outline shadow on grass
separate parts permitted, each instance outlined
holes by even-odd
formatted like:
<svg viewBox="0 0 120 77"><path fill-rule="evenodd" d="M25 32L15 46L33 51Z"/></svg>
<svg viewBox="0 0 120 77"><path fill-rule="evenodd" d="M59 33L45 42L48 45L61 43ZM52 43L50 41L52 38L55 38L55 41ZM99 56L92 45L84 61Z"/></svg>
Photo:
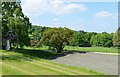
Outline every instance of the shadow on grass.
<svg viewBox="0 0 120 77"><path fill-rule="evenodd" d="M42 59L46 59L51 56L56 55L52 52L46 52L42 50L38 50L28 49L17 49L15 50L14 50L10 51L12 50L8 51L6 50L2 52L6 52L2 54L2 60L9 60L22 61L24 60L27 61L25 60L30 61L32 59L38 59L38 58ZM13 53L14 52L16 53Z"/></svg>
<svg viewBox="0 0 120 77"><path fill-rule="evenodd" d="M15 52L20 53L27 57L34 58L48 59L50 56L54 56L56 54L52 52L47 52L43 50L39 50L29 49L18 49L16 50L15 51Z"/></svg>
<svg viewBox="0 0 120 77"><path fill-rule="evenodd" d="M2 60L10 60L23 61L24 60L31 61L31 59L36 59L40 58L41 59L45 59L50 60L55 59L59 57L63 57L70 54L79 53L84 54L87 52L75 51L73 50L69 51L71 50L67 51L63 51L62 53L58 54L55 52L50 52L49 50L45 51L46 50L41 50L27 49L17 49L13 51L4 51L7 52L16 52L16 54L12 54L4 55L2 56Z"/></svg>
<svg viewBox="0 0 120 77"><path fill-rule="evenodd" d="M10 60L15 61L33 61L20 55L16 55L14 54L12 55L3 55L2 58L3 61L6 60L12 61Z"/></svg>
<svg viewBox="0 0 120 77"><path fill-rule="evenodd" d="M48 58L50 60L55 59L59 57L63 57L68 55L71 54L77 53L82 54L86 54L88 52L82 51L70 50L66 51L63 51L62 53L52 56Z"/></svg>

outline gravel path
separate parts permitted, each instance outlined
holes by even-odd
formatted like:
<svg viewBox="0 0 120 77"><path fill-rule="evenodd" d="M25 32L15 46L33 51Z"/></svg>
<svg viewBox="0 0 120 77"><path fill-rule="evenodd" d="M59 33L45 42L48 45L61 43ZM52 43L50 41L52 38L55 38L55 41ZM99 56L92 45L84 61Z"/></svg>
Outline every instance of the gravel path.
<svg viewBox="0 0 120 77"><path fill-rule="evenodd" d="M79 67L83 67L94 70L105 73L105 74L110 75L118 75L118 56L116 55L117 56L113 55L108 55L104 54L92 53L88 52L90 53L76 53L70 54L63 56L58 57L54 59L51 59L54 61L62 64L66 64Z"/></svg>

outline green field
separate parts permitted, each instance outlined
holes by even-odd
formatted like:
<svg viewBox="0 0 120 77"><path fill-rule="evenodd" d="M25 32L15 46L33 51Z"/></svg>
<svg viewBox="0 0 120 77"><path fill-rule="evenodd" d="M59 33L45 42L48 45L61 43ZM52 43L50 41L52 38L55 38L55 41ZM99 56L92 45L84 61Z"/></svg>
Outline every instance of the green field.
<svg viewBox="0 0 120 77"><path fill-rule="evenodd" d="M50 56L52 55L56 55L53 53L43 52L42 50L22 49L20 50L12 51L0 50L0 53L2 53L2 75L103 75L103 73L101 73L91 70L86 69L82 67L77 67L65 65L56 63L52 61L46 59Z"/></svg>
<svg viewBox="0 0 120 77"><path fill-rule="evenodd" d="M105 47L77 47L71 46L67 46L63 49L66 50L76 50L80 51L93 52L100 52L113 53L118 53L119 49L113 47L109 48Z"/></svg>
<svg viewBox="0 0 120 77"><path fill-rule="evenodd" d="M120 49L113 47L108 48L106 47L84 47L70 46L65 46L64 50L70 50L70 51L74 50L79 51L92 52L100 52L113 53L120 53L117 51L120 51ZM43 46L38 48L30 47L24 47L27 49L34 49L37 50L35 49L43 50L47 50L49 48L47 46Z"/></svg>

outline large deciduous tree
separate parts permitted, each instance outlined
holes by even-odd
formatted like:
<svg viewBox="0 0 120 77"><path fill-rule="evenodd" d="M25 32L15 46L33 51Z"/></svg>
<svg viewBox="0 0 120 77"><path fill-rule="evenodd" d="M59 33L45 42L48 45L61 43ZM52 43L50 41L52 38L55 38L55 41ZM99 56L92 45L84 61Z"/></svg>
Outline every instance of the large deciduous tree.
<svg viewBox="0 0 120 77"><path fill-rule="evenodd" d="M18 38L18 41L19 45L22 45L20 46L24 45L28 45L29 43L28 33L28 29L31 27L31 23L29 22L29 18L23 14L22 9L20 3L22 2L15 0L17 1L14 0L14 2L2 2L2 38L6 36L8 32L8 31L12 31Z"/></svg>
<svg viewBox="0 0 120 77"><path fill-rule="evenodd" d="M68 41L70 40L74 33L73 31L67 28L63 28L59 27L61 28L53 28L46 30L43 34L43 36L41 40L43 44L44 44L51 47L55 48L57 51L57 53L60 53L63 49Z"/></svg>
<svg viewBox="0 0 120 77"><path fill-rule="evenodd" d="M114 32L113 41L113 45L119 47L120 47L120 26L116 32L115 34Z"/></svg>

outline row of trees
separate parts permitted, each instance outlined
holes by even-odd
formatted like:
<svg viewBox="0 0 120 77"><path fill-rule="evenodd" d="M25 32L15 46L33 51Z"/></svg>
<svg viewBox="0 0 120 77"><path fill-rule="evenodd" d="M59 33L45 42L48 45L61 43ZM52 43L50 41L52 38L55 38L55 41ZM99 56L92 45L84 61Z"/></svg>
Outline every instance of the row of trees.
<svg viewBox="0 0 120 77"><path fill-rule="evenodd" d="M74 46L88 47L90 47L91 46L90 41L92 36L98 34L94 32L89 32L79 31L75 31L74 34L73 38L69 41L69 45Z"/></svg>
<svg viewBox="0 0 120 77"><path fill-rule="evenodd" d="M113 46L112 40L113 36L113 33L110 34L106 32L101 33L91 32L78 31L77 33L76 31L72 40L70 40L70 45L75 46L87 47L96 46L110 47Z"/></svg>
<svg viewBox="0 0 120 77"><path fill-rule="evenodd" d="M100 33L92 32L87 32L80 30L82 31L73 31L74 33L72 39L67 42L67 45L76 46L84 47L99 46L108 47L117 46L119 45L115 44L115 40L117 40L114 38L119 37L117 35L119 31L118 31L115 33L110 33L104 32ZM38 44L38 40L39 42L42 37L43 33L44 32L49 29L52 29L50 27L46 27L36 26L31 26L33 27L29 30L29 33L31 36L30 35L31 39L32 42L33 40L35 44L33 44L32 43L31 41L31 44L32 45L33 45L35 46L41 44L41 43ZM36 40L37 44L35 43L35 42Z"/></svg>
<svg viewBox="0 0 120 77"><path fill-rule="evenodd" d="M16 36L18 38L18 42L20 46L27 45L29 45L29 42L30 40L28 36L28 30L31 26L31 23L29 22L29 18L23 14L22 9L20 4L21 2L17 0L16 1L14 0L14 2L2 2L2 38L4 39L8 33L8 31L12 31ZM4 46L4 41L3 43L3 48ZM14 44L14 41L13 42Z"/></svg>
<svg viewBox="0 0 120 77"><path fill-rule="evenodd" d="M96 35L92 36L90 41L91 45L96 46L110 47L114 46L113 45L112 41L113 35L113 33L109 34L110 33L102 32L104 33L99 33Z"/></svg>
<svg viewBox="0 0 120 77"><path fill-rule="evenodd" d="M92 32L85 32L81 30L82 31L74 31L67 28L54 28L46 27L36 26L32 26L32 27L29 31L31 39L32 43L31 41L31 46L41 46L43 44L54 48L57 49L58 52L60 52L64 47L66 45L74 46L85 47L97 46L108 47L116 46L120 47L120 42L118 32L120 35L120 28L117 28L119 29L115 32L117 33L110 33L104 32L100 33ZM36 40L36 44L35 42Z"/></svg>

